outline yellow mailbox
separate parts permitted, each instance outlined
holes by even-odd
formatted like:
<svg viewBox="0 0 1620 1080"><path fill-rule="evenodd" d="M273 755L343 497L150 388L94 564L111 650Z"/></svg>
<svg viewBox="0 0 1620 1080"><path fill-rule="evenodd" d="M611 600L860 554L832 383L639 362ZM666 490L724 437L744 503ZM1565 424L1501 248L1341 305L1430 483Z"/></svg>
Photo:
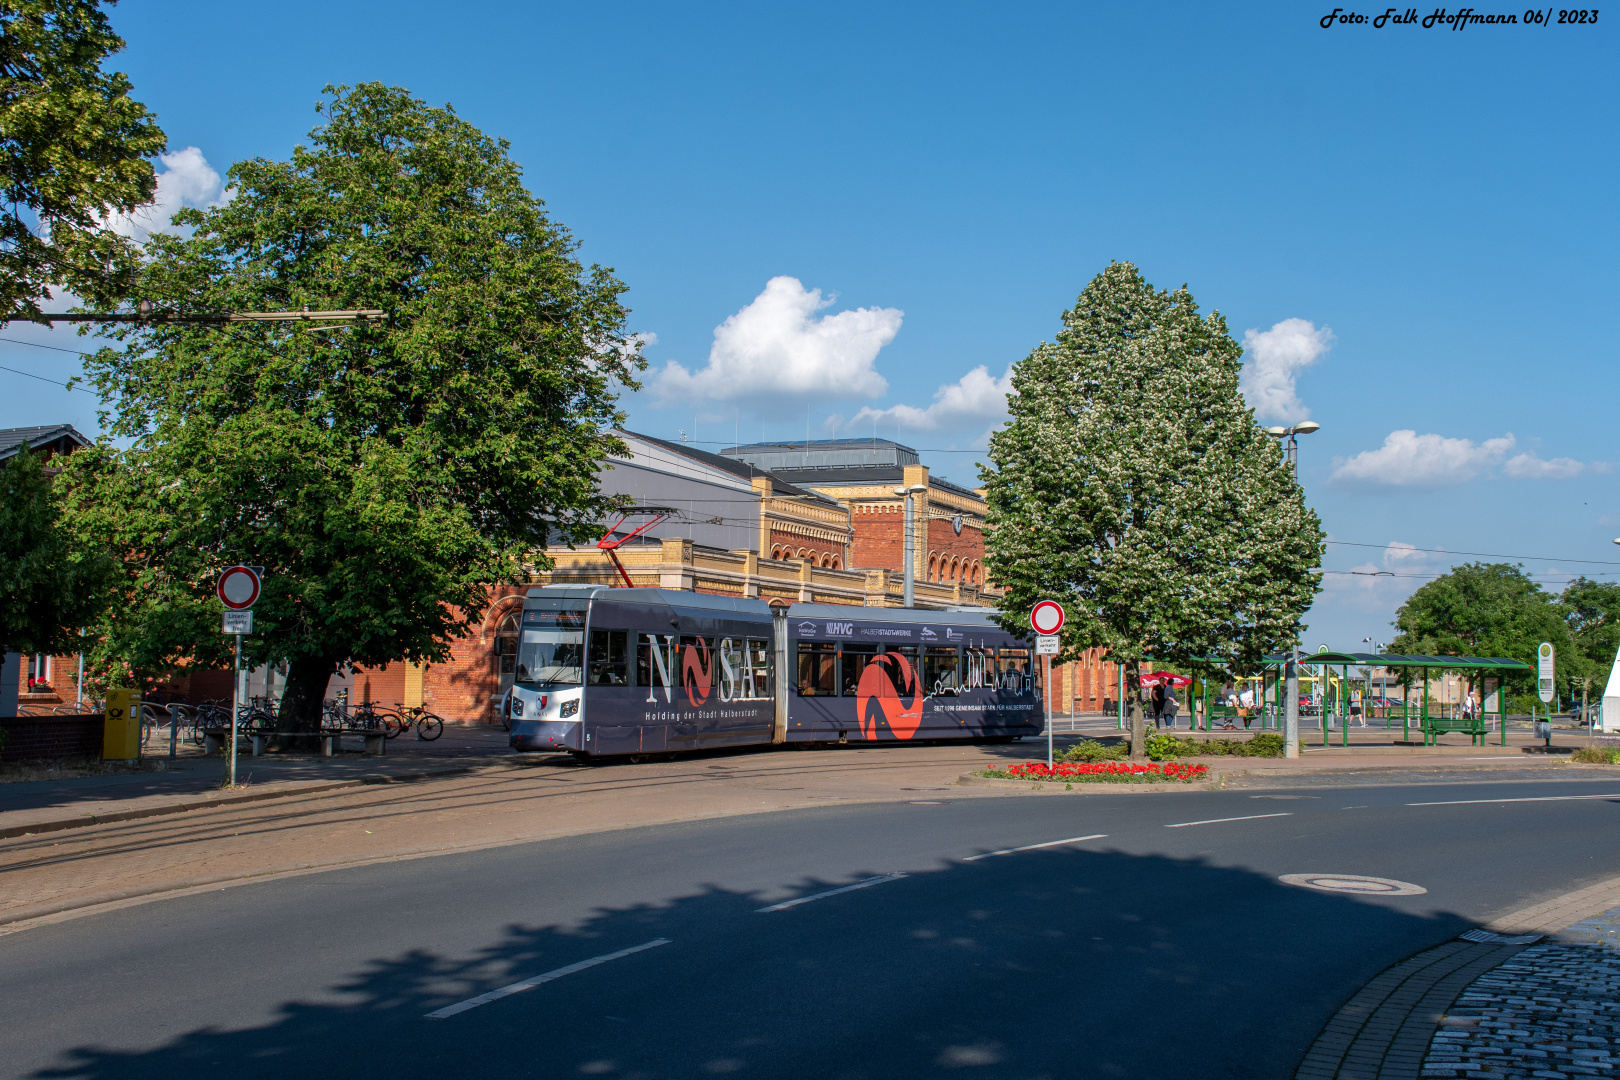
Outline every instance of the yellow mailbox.
<svg viewBox="0 0 1620 1080"><path fill-rule="evenodd" d="M140 755L140 711L141 703L138 691L133 689L110 689L107 694L104 734L103 759L109 761L136 761Z"/></svg>

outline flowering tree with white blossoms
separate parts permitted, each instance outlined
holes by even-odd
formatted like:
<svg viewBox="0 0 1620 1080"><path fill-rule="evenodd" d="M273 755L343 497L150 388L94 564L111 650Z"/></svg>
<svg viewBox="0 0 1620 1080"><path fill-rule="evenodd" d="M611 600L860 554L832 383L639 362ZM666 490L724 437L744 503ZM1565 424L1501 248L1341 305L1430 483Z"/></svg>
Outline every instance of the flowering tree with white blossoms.
<svg viewBox="0 0 1620 1080"><path fill-rule="evenodd" d="M1144 659L1182 664L1217 655L1242 670L1298 639L1301 618L1319 587L1324 535L1276 441L1259 427L1237 389L1242 353L1219 312L1201 317L1188 290L1156 291L1131 264L1115 262L1086 286L1053 343L1043 343L1014 368L1009 422L990 438L988 571L1005 591L999 619L1008 630L1027 632L1028 613L1040 599L1056 599L1067 609L1062 660L1099 645L1124 666L1134 689ZM1131 695L1132 756L1146 750L1140 694Z"/></svg>

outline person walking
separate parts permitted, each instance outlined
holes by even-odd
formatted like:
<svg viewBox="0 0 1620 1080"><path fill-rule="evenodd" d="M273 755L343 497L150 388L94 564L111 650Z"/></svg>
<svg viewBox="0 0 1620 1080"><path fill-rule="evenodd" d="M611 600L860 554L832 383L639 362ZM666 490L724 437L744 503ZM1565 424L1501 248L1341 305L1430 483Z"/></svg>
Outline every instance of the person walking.
<svg viewBox="0 0 1620 1080"><path fill-rule="evenodd" d="M1238 709L1245 731L1250 728L1255 700L1254 689L1247 684L1238 697Z"/></svg>
<svg viewBox="0 0 1620 1080"><path fill-rule="evenodd" d="M1156 728L1162 728L1166 694L1164 685L1161 681L1154 684L1151 693L1151 706Z"/></svg>
<svg viewBox="0 0 1620 1080"><path fill-rule="evenodd" d="M1171 730L1175 729L1177 716L1179 708L1179 702L1175 695L1173 686L1167 684L1165 688L1164 707L1164 712L1166 719L1166 727Z"/></svg>

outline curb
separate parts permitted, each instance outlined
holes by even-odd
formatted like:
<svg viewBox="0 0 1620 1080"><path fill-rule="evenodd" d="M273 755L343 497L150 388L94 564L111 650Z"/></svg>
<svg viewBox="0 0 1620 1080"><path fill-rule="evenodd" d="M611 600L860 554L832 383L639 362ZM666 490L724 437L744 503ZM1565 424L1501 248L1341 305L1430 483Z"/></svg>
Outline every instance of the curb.
<svg viewBox="0 0 1620 1080"><path fill-rule="evenodd" d="M322 794L347 788L420 780L469 773L486 766L460 766L445 769L396 774L377 774L349 779L315 783L296 789L271 790L193 799L103 814L81 814L71 818L63 818L0 828L0 839L51 833L100 824L124 822L198 810L311 794Z"/></svg>

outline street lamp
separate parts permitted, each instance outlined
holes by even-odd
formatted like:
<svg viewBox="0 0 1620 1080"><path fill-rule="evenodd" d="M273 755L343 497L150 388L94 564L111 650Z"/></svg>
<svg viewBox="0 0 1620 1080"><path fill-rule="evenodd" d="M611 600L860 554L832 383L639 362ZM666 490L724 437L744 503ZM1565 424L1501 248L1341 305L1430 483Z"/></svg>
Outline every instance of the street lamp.
<svg viewBox="0 0 1620 1080"><path fill-rule="evenodd" d="M914 495L929 490L926 484L914 484L906 487L894 488L894 495L904 497L904 549L903 606L907 608L914 607Z"/></svg>
<svg viewBox="0 0 1620 1080"><path fill-rule="evenodd" d="M1296 641L1290 648L1285 668L1285 690L1287 697L1285 704L1285 753L1287 757L1294 758L1299 756L1298 707L1298 650ZM1273 426L1264 430L1274 438L1288 440L1285 448L1287 461L1297 477L1297 435L1309 434L1319 430L1321 425L1313 421L1306 420L1292 426Z"/></svg>
<svg viewBox="0 0 1620 1080"><path fill-rule="evenodd" d="M1288 439L1285 449L1287 461L1297 472L1297 440L1296 436L1308 434L1318 431L1321 425L1313 421L1307 420L1289 427L1273 426L1266 429L1267 433L1276 439Z"/></svg>

